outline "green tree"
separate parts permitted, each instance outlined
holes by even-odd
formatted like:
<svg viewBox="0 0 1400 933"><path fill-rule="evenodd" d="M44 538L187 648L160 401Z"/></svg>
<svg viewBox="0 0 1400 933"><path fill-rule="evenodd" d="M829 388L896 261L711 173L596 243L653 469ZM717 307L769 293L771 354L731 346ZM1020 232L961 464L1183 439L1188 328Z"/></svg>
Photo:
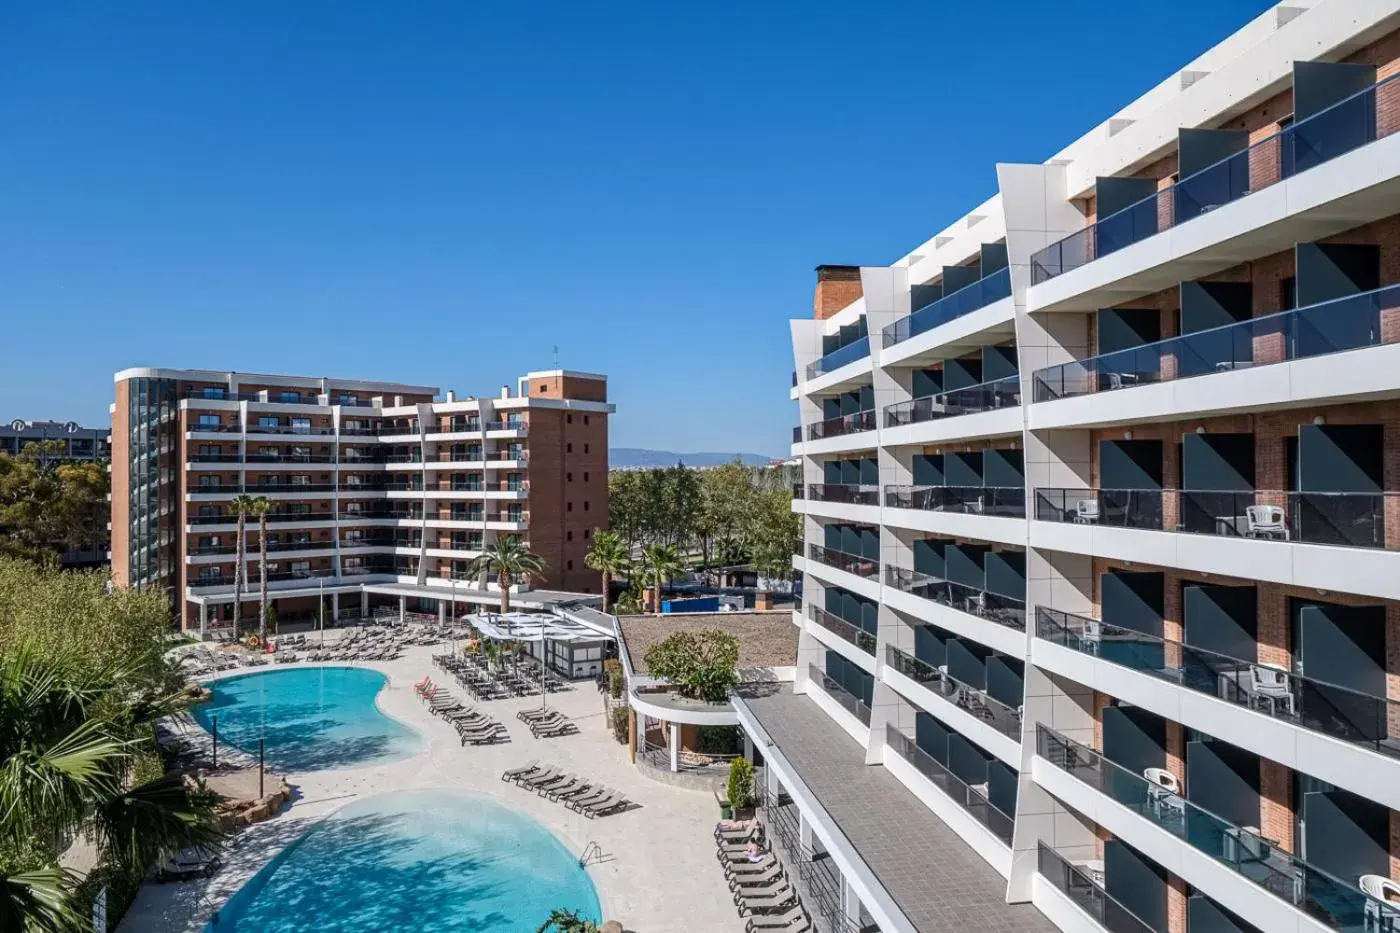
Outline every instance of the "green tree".
<svg viewBox="0 0 1400 933"><path fill-rule="evenodd" d="M546 566L544 560L524 547L518 535L501 535L494 544L469 562L468 573L472 575L495 574L500 592L500 613L509 613L509 590L512 580L523 575L542 578Z"/></svg>
<svg viewBox="0 0 1400 933"><path fill-rule="evenodd" d="M557 909L552 911L548 919L538 928L537 933L598 933L600 927L593 921L582 917L578 911L572 910Z"/></svg>
<svg viewBox="0 0 1400 933"><path fill-rule="evenodd" d="M0 554L39 561L57 558L63 550L96 544L106 539L106 525L110 512L107 498L109 479L106 462L97 461L67 461L60 458L65 449L61 440L27 444L18 456L0 454Z"/></svg>
<svg viewBox="0 0 1400 933"><path fill-rule="evenodd" d="M260 642L264 642L267 637L269 602L268 589L267 548L268 535L267 526L267 517L274 505L267 497L259 496L252 500L250 507L250 514L258 519L259 535L259 569L260 573L259 600L259 634Z"/></svg>
<svg viewBox="0 0 1400 933"><path fill-rule="evenodd" d="M259 498L246 494L241 494L232 498L231 507L236 517L235 561L233 585L235 598L234 629L236 635L242 619L242 590L247 577L245 564L246 554L246 520L255 513L256 505Z"/></svg>
<svg viewBox="0 0 1400 933"><path fill-rule="evenodd" d="M739 642L733 635L716 630L696 632L676 632L649 648L644 659L650 674L668 680L677 686L682 695L712 702L722 702L727 698L729 689L738 683L737 665L739 654Z"/></svg>
<svg viewBox="0 0 1400 933"><path fill-rule="evenodd" d="M791 491L778 487L757 494L754 509L747 523L746 536L749 544L751 559L759 573L769 578L790 579L792 568L792 555L801 538L801 517L792 511Z"/></svg>
<svg viewBox="0 0 1400 933"><path fill-rule="evenodd" d="M664 583L682 569L682 564L674 548L664 544L652 544L644 547L642 553L642 564L648 577L655 583L655 601L654 608L659 615Z"/></svg>
<svg viewBox="0 0 1400 933"><path fill-rule="evenodd" d="M609 523L611 528L619 534L626 544L629 550L635 546L644 533L645 515L646 510L644 485L645 475L643 471L626 470L614 472L609 475Z"/></svg>
<svg viewBox="0 0 1400 933"><path fill-rule="evenodd" d="M585 557L585 562L589 568L600 572L603 597L603 612L610 611L611 586L615 576L625 573L630 563L628 549L619 536L611 531L595 530L589 550Z"/></svg>

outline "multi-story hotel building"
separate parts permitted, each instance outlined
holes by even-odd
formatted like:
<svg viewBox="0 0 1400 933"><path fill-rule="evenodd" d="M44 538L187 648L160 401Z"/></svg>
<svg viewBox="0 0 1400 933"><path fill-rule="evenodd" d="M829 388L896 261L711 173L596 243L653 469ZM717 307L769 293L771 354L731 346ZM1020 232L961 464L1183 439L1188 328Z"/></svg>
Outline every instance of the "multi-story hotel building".
<svg viewBox="0 0 1400 933"><path fill-rule="evenodd" d="M1046 930L1181 933L1400 930L1400 656L1400 5L1394 0L1304 0L1276 6L1041 164L996 164L997 193L889 267L819 266L813 318L791 322L799 423L792 449L804 462L805 549L793 563L805 575L798 675L792 689L735 702L757 754L773 819L799 825L788 855L816 891L823 928L895 931Z"/></svg>
<svg viewBox="0 0 1400 933"><path fill-rule="evenodd" d="M117 372L112 437L112 572L116 584L168 591L186 630L231 625L236 602L258 601L259 577L257 519L247 521L247 587L234 594L236 519L231 503L240 493L265 497L273 504L268 520L268 584L279 621L313 617L325 597L328 618L367 611L372 602L440 612L455 603L495 604L497 582L466 573L468 562L503 535L517 535L547 563L543 580L523 581L515 605L546 608L597 590L598 578L583 562L594 530L607 525L608 415L605 376L561 370L529 373L494 397L441 397L434 387L294 376L139 368Z"/></svg>
<svg viewBox="0 0 1400 933"><path fill-rule="evenodd" d="M0 455L18 456L32 444L45 444L52 450L41 457L42 462L50 465L63 461L102 461L110 458L109 428L85 428L75 422L43 421L27 421L16 419L9 422L0 422ZM104 539L78 547L66 549L57 557L62 567L95 569L109 561L108 547Z"/></svg>

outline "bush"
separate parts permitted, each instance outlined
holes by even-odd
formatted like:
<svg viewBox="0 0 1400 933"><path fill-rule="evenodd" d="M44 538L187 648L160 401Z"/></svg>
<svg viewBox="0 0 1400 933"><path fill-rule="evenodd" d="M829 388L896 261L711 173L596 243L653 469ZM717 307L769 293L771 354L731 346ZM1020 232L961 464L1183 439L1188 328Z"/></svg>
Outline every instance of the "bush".
<svg viewBox="0 0 1400 933"><path fill-rule="evenodd" d="M752 764L746 759L739 757L731 761L727 785L727 793L730 806L736 808L745 808L751 806L753 801L754 781L754 773Z"/></svg>
<svg viewBox="0 0 1400 933"><path fill-rule="evenodd" d="M612 730L617 741L624 744L628 742L629 722L629 709L625 707L619 707L612 710Z"/></svg>
<svg viewBox="0 0 1400 933"><path fill-rule="evenodd" d="M697 633L677 632L651 647L645 654L645 662L651 674L675 684L683 696L721 703L727 698L729 689L738 683L737 667L739 644L735 637L716 629Z"/></svg>
<svg viewBox="0 0 1400 933"><path fill-rule="evenodd" d="M604 670L609 696L614 699L620 699L624 690L625 679L620 662L616 659L609 659L604 662Z"/></svg>
<svg viewBox="0 0 1400 933"><path fill-rule="evenodd" d="M735 754L742 750L742 734L740 728L736 726L700 726L698 730L698 751L705 754L715 754L722 755Z"/></svg>

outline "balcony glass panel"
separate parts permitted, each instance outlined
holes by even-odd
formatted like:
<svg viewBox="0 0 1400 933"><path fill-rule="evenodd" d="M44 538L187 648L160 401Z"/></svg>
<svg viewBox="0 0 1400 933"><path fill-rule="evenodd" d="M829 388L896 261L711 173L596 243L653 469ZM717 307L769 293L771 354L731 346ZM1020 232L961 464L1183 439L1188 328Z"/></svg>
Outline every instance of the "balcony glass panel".
<svg viewBox="0 0 1400 933"><path fill-rule="evenodd" d="M853 484L809 484L806 497L813 501L863 505L879 505L879 491L877 486L865 486Z"/></svg>
<svg viewBox="0 0 1400 933"><path fill-rule="evenodd" d="M1010 267L1005 267L989 275L941 298L917 310L884 329L882 336L883 347L889 347L987 306L1011 295Z"/></svg>
<svg viewBox="0 0 1400 933"><path fill-rule="evenodd" d="M1395 117L1396 76L1392 76L1299 122L1106 217L1034 254L1031 258L1032 284L1039 284L1177 224L1182 223L1395 132L1400 123Z"/></svg>
<svg viewBox="0 0 1400 933"><path fill-rule="evenodd" d="M1366 895L1356 884L1343 881L1288 853L1250 828L1237 826L1136 773L1113 762L1097 752L1042 725L1038 727L1037 754L1113 800L1330 927L1348 933L1376 930L1400 932L1400 910Z"/></svg>
<svg viewBox="0 0 1400 933"><path fill-rule="evenodd" d="M868 578L877 578L879 571L879 564L877 560L828 548L811 543L808 547L808 558L831 567Z"/></svg>
<svg viewBox="0 0 1400 933"><path fill-rule="evenodd" d="M815 440L872 430L876 428L876 412L871 409L822 421L808 426L807 431L807 440Z"/></svg>
<svg viewBox="0 0 1400 933"><path fill-rule="evenodd" d="M1012 842L1014 823L1013 818L993 805L984 792L967 784L917 745L914 739L899 730L892 724L886 724L886 744L933 783L1008 846Z"/></svg>
<svg viewBox="0 0 1400 933"><path fill-rule="evenodd" d="M857 339L827 354L808 365L806 373L808 379L812 379L820 375L831 372L843 366L869 356L870 352L869 336Z"/></svg>
<svg viewBox="0 0 1400 933"><path fill-rule="evenodd" d="M1156 933L1156 929L1138 917L1114 898L1085 870L1073 864L1042 842L1038 846L1038 873L1073 901L1110 933Z"/></svg>
<svg viewBox="0 0 1400 933"><path fill-rule="evenodd" d="M1036 520L1274 540L1347 547L1397 549L1400 541L1387 541L1385 515L1397 493L1299 492L1286 491L1132 490L1042 488L1035 490Z"/></svg>
<svg viewBox="0 0 1400 933"><path fill-rule="evenodd" d="M864 652L873 656L876 649L877 639L875 635L813 604L809 609L809 617L817 624L854 645Z"/></svg>
<svg viewBox="0 0 1400 933"><path fill-rule="evenodd" d="M1018 406L1020 396L1020 375L1014 375L976 385L886 406L884 410L886 427L894 427L1002 408Z"/></svg>
<svg viewBox="0 0 1400 933"><path fill-rule="evenodd" d="M1294 673L1253 660L1237 658L1083 616L1041 607L1037 608L1036 635L1042 639L1292 723L1300 727L1374 750L1387 756L1400 758L1400 743L1389 736L1392 722L1400 723L1400 703Z"/></svg>
<svg viewBox="0 0 1400 933"><path fill-rule="evenodd" d="M914 509L1021 518L1025 517L1025 490L1021 487L990 487L923 485L906 486L886 485L885 490L885 505L892 508Z"/></svg>
<svg viewBox="0 0 1400 933"><path fill-rule="evenodd" d="M1022 712L992 697L981 688L963 682L951 676L942 667L936 667L901 650L890 644L887 648L887 663L901 673L940 694L951 703L1005 735L1020 742Z"/></svg>
<svg viewBox="0 0 1400 933"><path fill-rule="evenodd" d="M809 668L809 677L821 687L823 691L864 724L868 727L871 719L871 710L861 699L852 694L839 682L830 676L817 665L811 664Z"/></svg>
<svg viewBox="0 0 1400 933"><path fill-rule="evenodd" d="M905 568L888 567L886 577L886 584L895 588L1018 631L1025 631L1026 610L1024 601Z"/></svg>
<svg viewBox="0 0 1400 933"><path fill-rule="evenodd" d="M1376 345L1385 342L1382 335L1383 312L1400 307L1400 284L1234 323L1036 371L1034 378L1034 401L1040 402L1295 360Z"/></svg>

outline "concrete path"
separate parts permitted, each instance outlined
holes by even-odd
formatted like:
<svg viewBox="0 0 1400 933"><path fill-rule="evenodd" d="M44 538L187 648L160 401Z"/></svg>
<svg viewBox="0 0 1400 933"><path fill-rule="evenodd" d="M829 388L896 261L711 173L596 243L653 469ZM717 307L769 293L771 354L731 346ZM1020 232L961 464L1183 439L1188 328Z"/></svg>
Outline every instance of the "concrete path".
<svg viewBox="0 0 1400 933"><path fill-rule="evenodd" d="M437 681L443 673L431 666L430 653L446 649L415 647L397 661L367 665L388 674L389 682L378 698L380 709L422 734L424 749L405 760L375 766L287 775L300 796L277 817L237 835L225 856L225 866L210 880L144 886L118 933L198 933L213 912L257 870L316 820L353 801L371 795L411 789L450 789L489 796L537 819L575 853L582 853L589 842L598 842L607 861L589 867L606 919L618 919L633 933L735 933L743 929L715 856L711 833L718 814L713 795L656 783L632 766L604 721L602 700L590 681L550 697L550 703L574 719L581 730L576 736L536 740L515 715L518 710L539 705L539 697L477 704L507 726L511 741L497 745L463 748L451 726L426 711L411 686L431 672ZM600 779L642 805L637 810L593 820L500 780L502 772L535 759Z"/></svg>

